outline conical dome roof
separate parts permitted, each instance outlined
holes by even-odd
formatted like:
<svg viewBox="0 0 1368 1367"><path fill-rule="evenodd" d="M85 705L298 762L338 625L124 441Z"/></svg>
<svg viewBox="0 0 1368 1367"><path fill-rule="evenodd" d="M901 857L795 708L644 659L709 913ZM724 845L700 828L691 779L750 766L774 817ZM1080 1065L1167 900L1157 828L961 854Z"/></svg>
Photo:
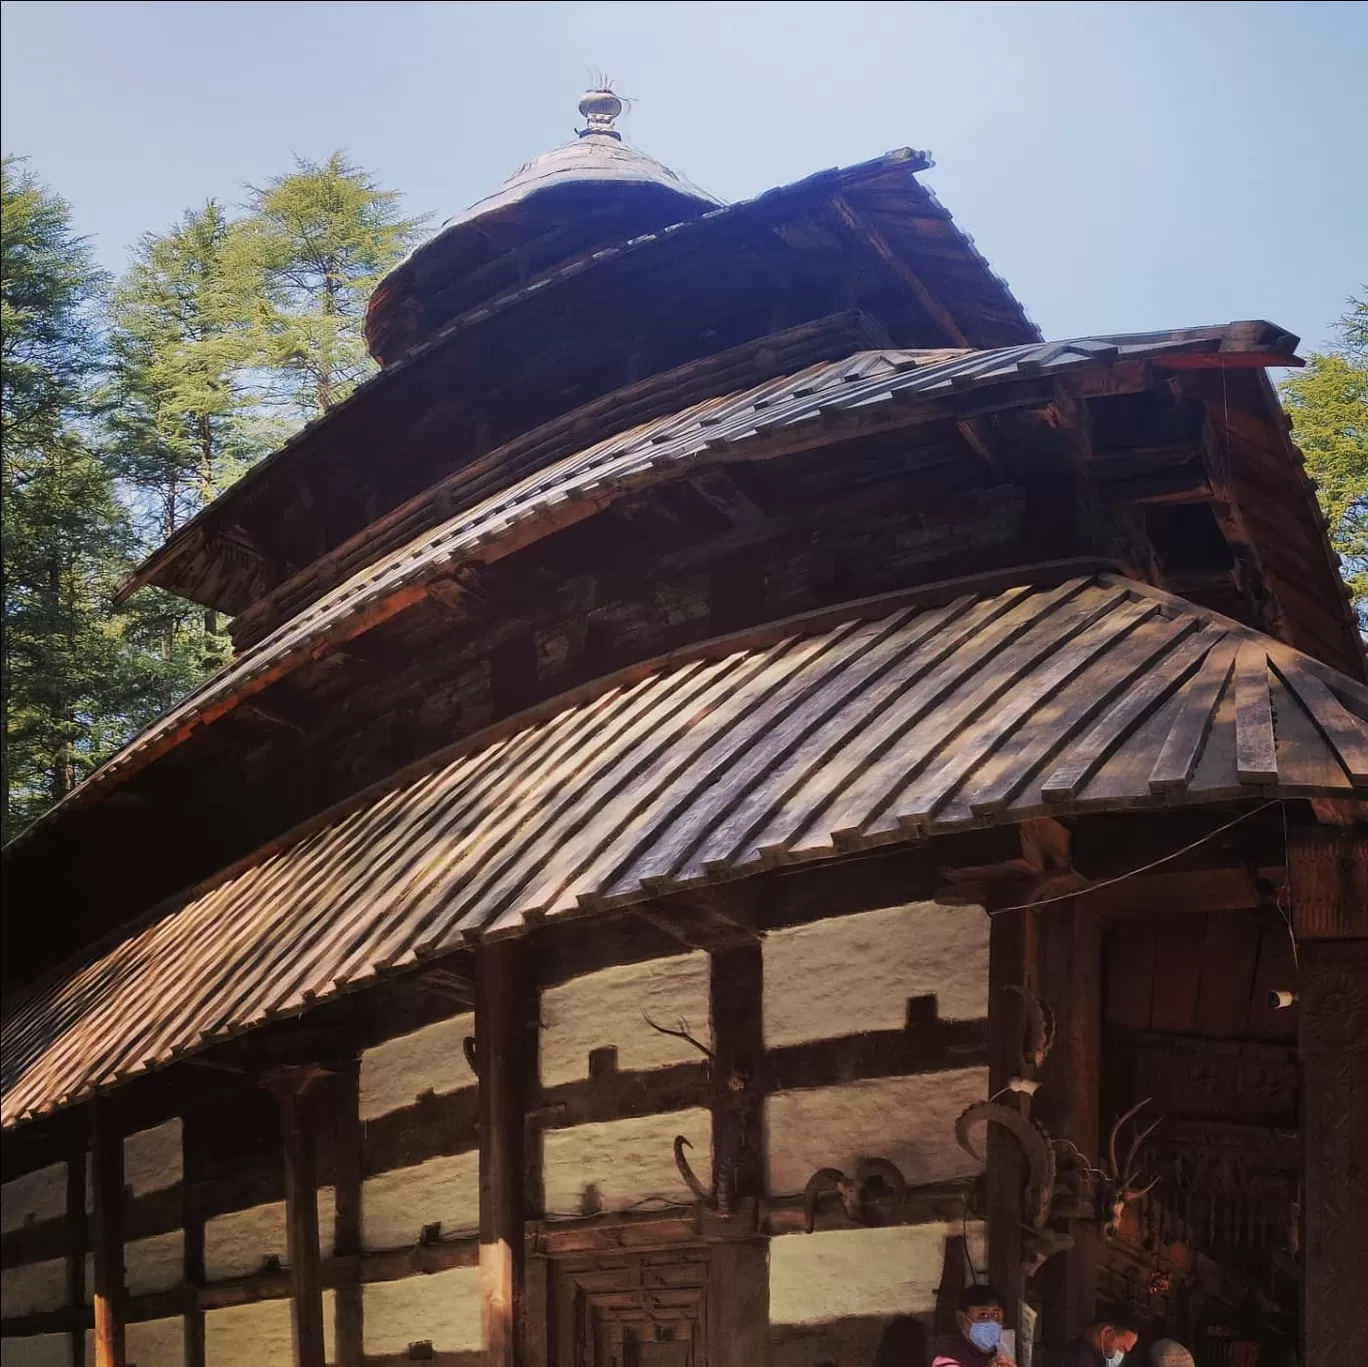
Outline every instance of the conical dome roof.
<svg viewBox="0 0 1368 1367"><path fill-rule="evenodd" d="M614 125L623 105L607 87L587 92L578 105L586 124L575 140L528 161L496 190L447 222L437 236L422 246L380 283L369 305L366 333L372 354L384 364L429 337L454 316L539 271L593 249L695 217L719 206L719 201L655 159L625 143Z"/></svg>

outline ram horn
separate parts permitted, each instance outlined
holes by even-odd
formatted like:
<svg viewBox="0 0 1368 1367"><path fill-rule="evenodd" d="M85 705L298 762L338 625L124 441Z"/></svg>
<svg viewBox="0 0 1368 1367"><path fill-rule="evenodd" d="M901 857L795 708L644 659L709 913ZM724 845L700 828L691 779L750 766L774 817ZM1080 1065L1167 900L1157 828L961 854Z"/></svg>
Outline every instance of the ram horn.
<svg viewBox="0 0 1368 1367"><path fill-rule="evenodd" d="M868 1184L877 1179L890 1191L896 1213L901 1216L905 1202L908 1188L907 1182L897 1165L884 1158L868 1158L860 1161L856 1176L863 1198Z"/></svg>
<svg viewBox="0 0 1368 1367"><path fill-rule="evenodd" d="M1023 1205L1027 1223L1036 1228L1042 1228L1048 1220L1053 1197L1055 1162L1053 1149L1046 1135L1016 1109L993 1102L985 1101L969 1106L957 1119L955 1125L956 1138L962 1149L982 1163L986 1159L973 1148L969 1138L971 1129L979 1123L996 1123L1010 1131L1017 1140L1029 1164L1030 1178Z"/></svg>
<svg viewBox="0 0 1368 1367"><path fill-rule="evenodd" d="M674 1155L677 1167L685 1183L697 1199L709 1209L716 1209L717 1200L714 1194L704 1187L693 1172L683 1150L693 1147L691 1141L683 1135L677 1135L674 1140Z"/></svg>
<svg viewBox="0 0 1368 1367"><path fill-rule="evenodd" d="M833 1191L842 1193L843 1197L847 1181L844 1173L833 1168L821 1168L810 1177L804 1189L805 1232L812 1233L815 1227L818 1206L821 1196Z"/></svg>

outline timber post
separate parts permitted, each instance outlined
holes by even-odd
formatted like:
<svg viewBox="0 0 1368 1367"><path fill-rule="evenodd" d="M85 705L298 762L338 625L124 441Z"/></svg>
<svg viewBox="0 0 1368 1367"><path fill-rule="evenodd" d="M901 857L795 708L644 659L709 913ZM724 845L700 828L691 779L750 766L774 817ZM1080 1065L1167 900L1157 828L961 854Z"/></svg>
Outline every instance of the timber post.
<svg viewBox="0 0 1368 1367"><path fill-rule="evenodd" d="M1100 1115L1102 979L1101 929L1096 914L1076 898L1044 908L1039 914L1037 996L1054 1014L1056 1032L1053 1047L1041 1070L1042 1089L1034 1099L1036 1113L1052 1134L1069 1141L1091 1159L1100 1155ZM1042 1339L1062 1342L1090 1325L1095 1312L1100 1241L1096 1218L1081 1217L1068 1221L1073 1247L1048 1261L1042 1270Z"/></svg>
<svg viewBox="0 0 1368 1367"><path fill-rule="evenodd" d="M124 1240L125 1194L123 1141L113 1100L101 1094L90 1102L93 1200L94 1304L94 1367L125 1367L124 1300Z"/></svg>
<svg viewBox="0 0 1368 1367"><path fill-rule="evenodd" d="M1362 1231L1368 1216L1368 837L1341 831L1297 832L1288 853L1289 886L1298 945L1304 1213L1303 1367L1332 1367L1357 1359L1359 1334L1350 1311L1362 1281Z"/></svg>
<svg viewBox="0 0 1368 1367"><path fill-rule="evenodd" d="M1035 911L1021 908L994 913L990 906L988 1031L989 1035L989 1094L1003 1104L1028 1110L1031 1099L1005 1090L1019 1065L1023 1032L1023 998L1006 989L1015 986L1034 991L1035 963ZM1016 1328L1024 1295L1022 1204L1025 1176L1024 1161L1019 1147L1012 1135L997 1133L999 1126L989 1126L985 1183L989 1277L1005 1300L1006 1324Z"/></svg>
<svg viewBox="0 0 1368 1367"><path fill-rule="evenodd" d="M71 1308L85 1305L86 1290L85 1279L86 1252L89 1236L86 1202L86 1164L84 1150L68 1157L66 1165L66 1217L69 1234L69 1243L66 1261L66 1304ZM85 1328L81 1325L72 1329L70 1336L70 1367L85 1367Z"/></svg>
<svg viewBox="0 0 1368 1367"><path fill-rule="evenodd" d="M334 1253L340 1267L356 1266L358 1276L344 1275L337 1286L335 1323L337 1367L363 1367L363 1299L358 1265L362 1250L362 1130L359 1108L360 1058L353 1058L338 1067L334 1084L336 1136L334 1159L335 1220L334 1231Z"/></svg>
<svg viewBox="0 0 1368 1367"><path fill-rule="evenodd" d="M323 1071L313 1066L273 1073L265 1082L279 1104L285 1181L288 1254L296 1367L325 1367L321 1264L318 1226L316 1129L310 1088Z"/></svg>
<svg viewBox="0 0 1368 1367"><path fill-rule="evenodd" d="M480 1266L486 1360L491 1367L519 1367L524 1358L522 1317L525 1270L524 1226L526 1077L529 980L524 970L524 946L516 940L500 940L477 950L475 969L475 1028L478 1083L479 1149Z"/></svg>

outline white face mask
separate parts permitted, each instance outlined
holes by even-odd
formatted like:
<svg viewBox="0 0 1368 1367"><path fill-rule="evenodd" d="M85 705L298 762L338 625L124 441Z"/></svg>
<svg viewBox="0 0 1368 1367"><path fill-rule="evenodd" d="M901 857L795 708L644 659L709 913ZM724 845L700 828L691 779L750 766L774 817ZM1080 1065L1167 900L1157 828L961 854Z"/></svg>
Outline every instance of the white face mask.
<svg viewBox="0 0 1368 1367"><path fill-rule="evenodd" d="M1127 1355L1124 1351L1114 1347L1113 1352L1103 1356L1107 1367L1120 1367Z"/></svg>

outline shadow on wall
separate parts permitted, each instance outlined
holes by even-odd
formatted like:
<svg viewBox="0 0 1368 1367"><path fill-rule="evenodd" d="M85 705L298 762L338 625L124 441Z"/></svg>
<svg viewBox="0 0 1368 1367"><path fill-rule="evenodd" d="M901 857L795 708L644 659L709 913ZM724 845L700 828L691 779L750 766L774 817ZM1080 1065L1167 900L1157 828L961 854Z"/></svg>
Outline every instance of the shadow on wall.
<svg viewBox="0 0 1368 1367"><path fill-rule="evenodd" d="M908 1316L899 1316L890 1323L884 1333L873 1361L872 1367L924 1367L929 1361L929 1345L927 1329L923 1322Z"/></svg>

